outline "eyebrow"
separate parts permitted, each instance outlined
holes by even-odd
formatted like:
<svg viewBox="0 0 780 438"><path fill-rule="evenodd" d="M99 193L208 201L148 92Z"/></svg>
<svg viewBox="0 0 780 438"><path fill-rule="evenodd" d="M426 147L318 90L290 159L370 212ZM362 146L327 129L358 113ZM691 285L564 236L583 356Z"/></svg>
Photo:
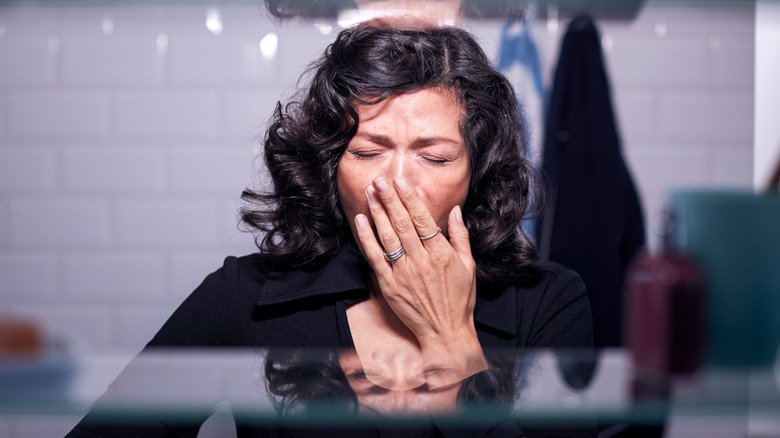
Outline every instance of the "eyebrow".
<svg viewBox="0 0 780 438"><path fill-rule="evenodd" d="M462 142L452 138L444 136L432 136L428 137L419 137L414 140L413 145L419 146L423 146L440 143L448 143L461 146ZM358 138L362 138L381 145L395 145L394 141L389 136L365 132L357 132L354 137Z"/></svg>

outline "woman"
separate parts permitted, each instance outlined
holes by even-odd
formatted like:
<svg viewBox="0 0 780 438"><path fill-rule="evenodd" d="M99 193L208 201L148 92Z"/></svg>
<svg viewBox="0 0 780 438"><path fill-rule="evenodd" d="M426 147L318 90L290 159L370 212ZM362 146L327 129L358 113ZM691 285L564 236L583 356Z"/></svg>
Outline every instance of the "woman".
<svg viewBox="0 0 780 438"><path fill-rule="evenodd" d="M267 233L259 243L260 253L239 258L228 257L174 313L147 346L245 346L354 349L365 370L412 360L419 370L417 384L458 390L457 381L491 369L483 348L580 347L592 345L590 310L579 276L555 264L537 263L534 247L519 227L531 196L531 168L521 156L523 134L509 81L494 69L474 39L462 29L367 24L342 31L311 70L311 83L294 102L277 107L264 141L266 162L274 185L269 193L246 190L242 197L251 204L241 212L245 224ZM378 373L369 377L374 384L392 390L405 390Z"/></svg>

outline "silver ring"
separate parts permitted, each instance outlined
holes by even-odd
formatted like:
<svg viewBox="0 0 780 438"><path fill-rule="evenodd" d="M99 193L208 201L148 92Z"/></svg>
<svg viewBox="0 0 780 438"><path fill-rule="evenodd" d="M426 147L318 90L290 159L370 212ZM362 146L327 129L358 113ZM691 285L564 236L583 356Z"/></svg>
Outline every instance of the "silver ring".
<svg viewBox="0 0 780 438"><path fill-rule="evenodd" d="M405 254L405 250L403 246L400 246L399 248L391 252L387 253L385 253L385 257L389 262L393 262L401 257Z"/></svg>
<svg viewBox="0 0 780 438"><path fill-rule="evenodd" d="M433 233L429 235L425 236L421 236L418 238L422 241L425 241L433 238L441 232L441 228L437 226L437 230Z"/></svg>

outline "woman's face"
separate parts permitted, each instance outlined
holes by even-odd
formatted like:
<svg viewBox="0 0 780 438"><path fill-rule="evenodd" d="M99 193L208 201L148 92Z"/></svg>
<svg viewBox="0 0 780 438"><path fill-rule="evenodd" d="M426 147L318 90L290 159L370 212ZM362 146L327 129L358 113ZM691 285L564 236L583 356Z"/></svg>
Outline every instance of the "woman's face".
<svg viewBox="0 0 780 438"><path fill-rule="evenodd" d="M413 93L395 96L373 105L357 105L359 124L358 130L340 159L337 172L337 182L340 202L349 222L353 235L356 236L354 220L358 213L364 214L371 220L366 197L366 189L377 177L385 177L390 185L396 176L404 176L410 185L415 188L439 226L446 234L448 214L455 205L464 206L470 180L469 155L460 131L461 106L451 91L439 89L424 89Z"/></svg>
<svg viewBox="0 0 780 438"><path fill-rule="evenodd" d="M357 398L358 404L358 412L362 414L397 415L409 415L454 413L458 408L458 396L460 389L460 381L441 386L431 385L422 368L422 357L413 354L400 361L375 362L363 364L355 351L343 351L339 357L339 364Z"/></svg>

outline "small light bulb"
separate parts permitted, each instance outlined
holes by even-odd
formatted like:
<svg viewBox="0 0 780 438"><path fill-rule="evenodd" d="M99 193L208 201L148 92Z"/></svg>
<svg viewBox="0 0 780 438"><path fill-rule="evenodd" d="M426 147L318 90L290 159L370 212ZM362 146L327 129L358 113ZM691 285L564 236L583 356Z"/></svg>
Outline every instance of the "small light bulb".
<svg viewBox="0 0 780 438"><path fill-rule="evenodd" d="M214 35L220 35L223 30L223 24L221 16L220 11L216 9L210 9L207 11L206 22L206 28Z"/></svg>
<svg viewBox="0 0 780 438"><path fill-rule="evenodd" d="M278 37L275 33L271 32L263 37L259 43L259 47L262 55L267 59L271 59L276 55L278 48Z"/></svg>
<svg viewBox="0 0 780 438"><path fill-rule="evenodd" d="M105 18L102 20L101 27L102 31L104 35L108 36L112 34L114 30L114 23L113 19L109 18Z"/></svg>
<svg viewBox="0 0 780 438"><path fill-rule="evenodd" d="M167 51L169 40L168 36L164 33L161 33L157 35L156 42L157 50L159 54L165 54Z"/></svg>

